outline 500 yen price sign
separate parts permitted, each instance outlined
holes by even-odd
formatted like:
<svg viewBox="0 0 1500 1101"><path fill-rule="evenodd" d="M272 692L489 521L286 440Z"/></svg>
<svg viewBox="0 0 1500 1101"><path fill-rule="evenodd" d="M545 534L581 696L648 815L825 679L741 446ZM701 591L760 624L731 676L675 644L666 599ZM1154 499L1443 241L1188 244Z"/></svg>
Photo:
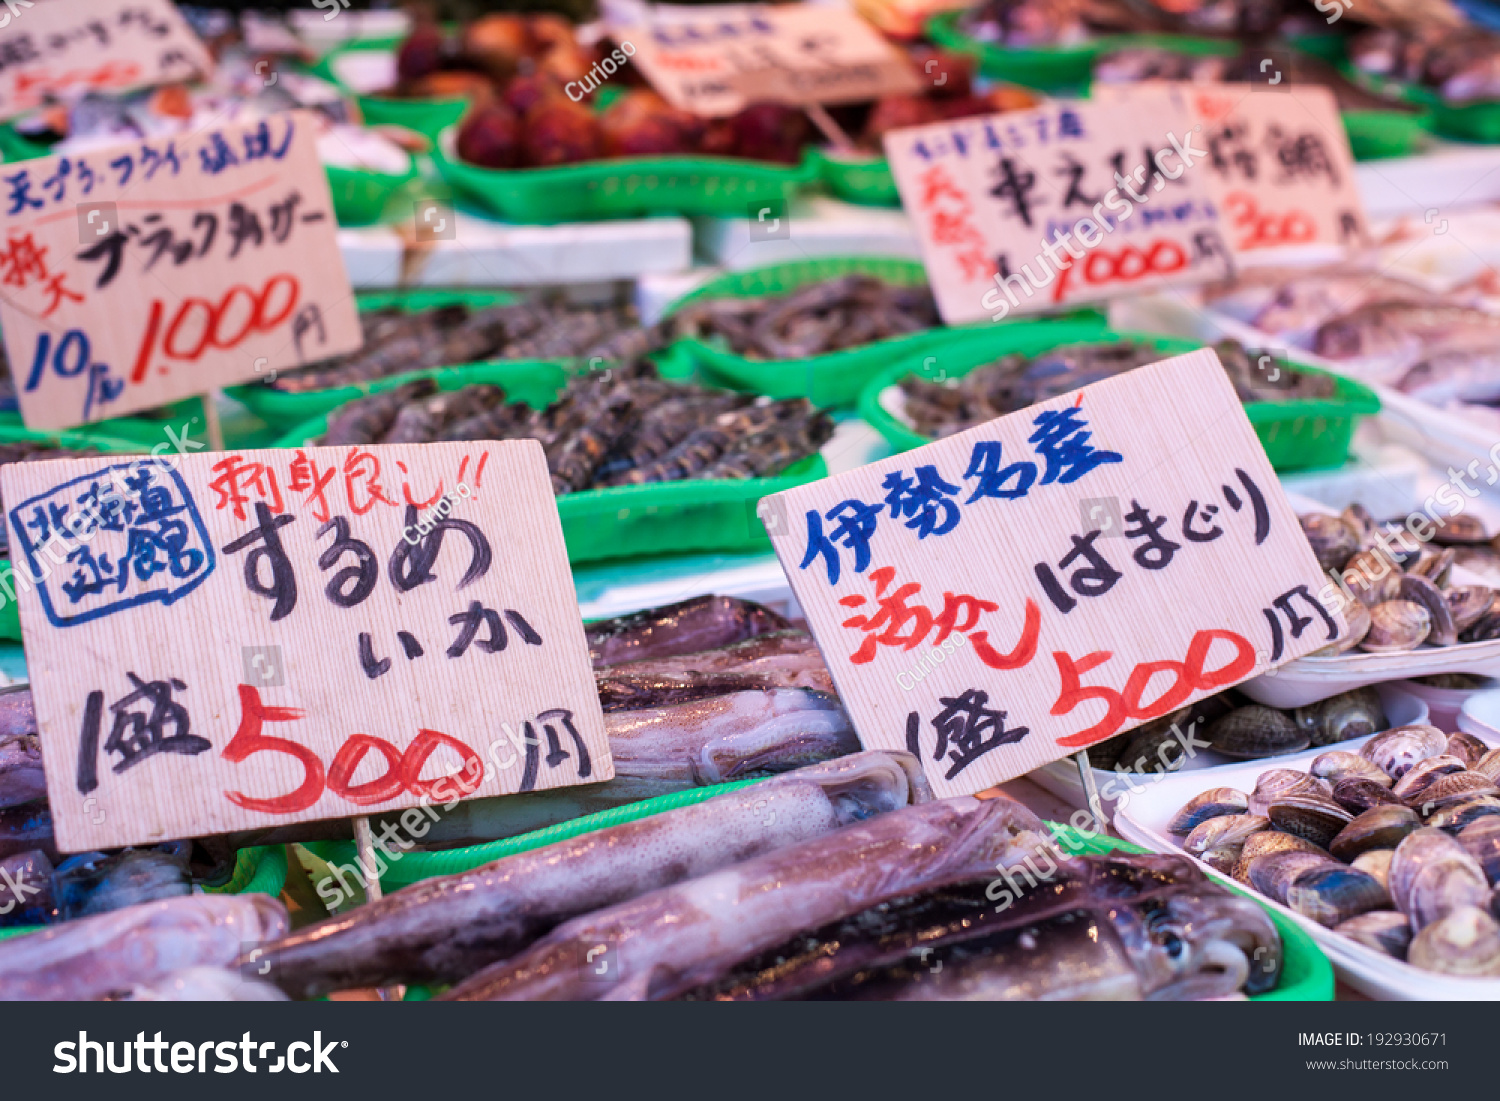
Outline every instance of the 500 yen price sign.
<svg viewBox="0 0 1500 1101"><path fill-rule="evenodd" d="M317 157L311 119L294 112L238 126L23 162L0 173L0 318L24 420L32 428L58 428L105 419L358 348L362 341L353 299L337 246L335 218L324 172Z"/></svg>

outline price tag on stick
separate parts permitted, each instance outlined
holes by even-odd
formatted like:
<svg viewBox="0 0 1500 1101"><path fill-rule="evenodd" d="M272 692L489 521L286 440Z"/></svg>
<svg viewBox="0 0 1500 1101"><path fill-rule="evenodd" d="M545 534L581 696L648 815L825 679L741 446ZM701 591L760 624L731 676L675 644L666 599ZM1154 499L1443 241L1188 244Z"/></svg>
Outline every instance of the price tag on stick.
<svg viewBox="0 0 1500 1101"><path fill-rule="evenodd" d="M901 455L767 498L760 514L864 746L908 750L920 757L937 794L949 796L981 791L1329 644L1344 629L1312 551L1214 351L1206 349L1134 370Z"/></svg>
<svg viewBox="0 0 1500 1101"><path fill-rule="evenodd" d="M796 104L845 103L919 91L920 81L908 60L855 12L834 8L791 4L654 8L651 24L610 25L612 36L636 49L632 59L659 94L677 107L707 116L729 115L756 101Z"/></svg>
<svg viewBox="0 0 1500 1101"><path fill-rule="evenodd" d="M170 0L10 0L0 18L0 119L12 118L54 99L71 99L91 91L114 92L205 77L213 72L212 58Z"/></svg>
<svg viewBox="0 0 1500 1101"><path fill-rule="evenodd" d="M111 457L10 464L0 471L14 566L0 572L7 595L16 590L59 848L77 851L407 808L416 822L459 800L609 780L614 770L544 454L534 440L209 453L164 460Z"/></svg>
<svg viewBox="0 0 1500 1101"><path fill-rule="evenodd" d="M0 321L24 419L31 428L61 428L117 416L352 350L363 343L355 305L337 243L337 229L326 176L317 156L313 120L297 111L252 123L7 165L0 204Z"/></svg>
<svg viewBox="0 0 1500 1101"><path fill-rule="evenodd" d="M1174 284L1201 282L1228 276L1232 270L1200 133L1178 91L1153 87L1129 102L1052 103L1035 109L890 131L883 142L905 208L915 224L924 261L942 317L949 325L1057 309Z"/></svg>

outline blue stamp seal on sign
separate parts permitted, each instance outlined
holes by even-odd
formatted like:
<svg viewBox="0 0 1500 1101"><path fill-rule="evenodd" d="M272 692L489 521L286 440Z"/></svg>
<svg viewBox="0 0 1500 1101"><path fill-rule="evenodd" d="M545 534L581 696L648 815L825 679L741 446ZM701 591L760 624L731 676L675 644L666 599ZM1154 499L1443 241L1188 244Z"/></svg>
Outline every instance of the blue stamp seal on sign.
<svg viewBox="0 0 1500 1101"><path fill-rule="evenodd" d="M150 602L170 605L196 589L214 570L216 557L195 502L179 472L161 463L138 460L94 471L26 500L8 511L14 547L23 554L29 572L23 580L36 585L48 621L59 627L77 625Z"/></svg>

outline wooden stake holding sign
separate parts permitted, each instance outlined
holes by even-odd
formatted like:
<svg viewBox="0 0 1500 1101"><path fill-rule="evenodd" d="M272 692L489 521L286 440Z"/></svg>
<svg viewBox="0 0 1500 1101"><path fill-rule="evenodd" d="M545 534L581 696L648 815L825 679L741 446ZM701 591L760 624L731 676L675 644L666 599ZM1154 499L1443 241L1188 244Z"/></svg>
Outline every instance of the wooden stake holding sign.
<svg viewBox="0 0 1500 1101"><path fill-rule="evenodd" d="M0 467L0 491L6 504L20 613L58 846L72 852L429 805L401 816L403 826L420 839L424 818L459 800L608 780L614 769L542 448L533 440L254 451L154 459L88 458Z"/></svg>
<svg viewBox="0 0 1500 1101"><path fill-rule="evenodd" d="M1347 135L1333 92L1324 86L1297 84L1216 83L1209 85L1177 83L1160 85L1101 85L1095 97L1130 102L1154 87L1173 87L1184 96L1195 122L1203 127L1199 141L1209 152L1205 170L1217 197L1228 245L1236 256L1287 246L1362 247L1368 243L1368 228Z"/></svg>
<svg viewBox="0 0 1500 1101"><path fill-rule="evenodd" d="M0 119L10 119L57 98L72 99L88 91L118 92L205 77L213 72L212 57L169 0L32 0L22 5L19 0L0 15L0 45L7 59L0 71Z"/></svg>
<svg viewBox="0 0 1500 1101"><path fill-rule="evenodd" d="M973 794L1326 645L1345 628L1320 600L1326 582L1217 356L1206 349L1134 370L901 455L764 499L759 509L784 568L865 748L907 749L920 757L938 796Z"/></svg>
<svg viewBox="0 0 1500 1101"><path fill-rule="evenodd" d="M635 48L631 59L655 89L674 106L705 116L728 116L757 101L795 104L844 103L918 91L921 82L907 59L855 13L842 9L801 4L749 5L658 6L650 10L650 23L610 23L612 37Z"/></svg>
<svg viewBox="0 0 1500 1101"><path fill-rule="evenodd" d="M1128 103L1119 100L1054 103L1027 111L964 119L887 132L883 142L905 209L914 220L926 269L943 319L950 325L1055 309L1160 287L1227 277L1232 269L1207 171L1201 167L1206 151L1180 91L1155 86L1141 91Z"/></svg>
<svg viewBox="0 0 1500 1101"><path fill-rule="evenodd" d="M355 305L337 243L337 227L325 173L317 156L314 120L300 111L251 123L23 162L6 173L6 205L0 209L0 316L23 416L29 428L55 429L105 419L356 349L363 343Z"/></svg>

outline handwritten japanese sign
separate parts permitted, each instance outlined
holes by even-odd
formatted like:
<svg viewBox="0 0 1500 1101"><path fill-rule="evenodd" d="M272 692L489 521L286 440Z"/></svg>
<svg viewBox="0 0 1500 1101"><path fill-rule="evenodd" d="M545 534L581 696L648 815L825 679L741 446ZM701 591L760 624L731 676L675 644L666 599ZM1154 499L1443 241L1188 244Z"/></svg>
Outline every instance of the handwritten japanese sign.
<svg viewBox="0 0 1500 1101"><path fill-rule="evenodd" d="M1052 103L1029 111L965 119L887 132L883 143L906 210L914 221L927 272L943 318L949 325L1059 308L1176 283L1203 281L1228 275L1232 265L1221 233L1218 207L1204 162L1200 136L1179 91L1154 87L1130 101Z"/></svg>
<svg viewBox="0 0 1500 1101"><path fill-rule="evenodd" d="M920 83L909 62L855 13L836 8L795 5L749 5L656 8L650 25L611 25L613 37L636 47L633 60L656 90L673 105L706 116L731 115L752 102L843 103L917 91Z"/></svg>
<svg viewBox="0 0 1500 1101"><path fill-rule="evenodd" d="M776 550L865 747L909 750L921 758L937 793L944 796L977 792L1326 645L1343 626L1318 600L1321 578L1311 550L1215 353L1204 349L1129 372L893 458L764 499L760 505Z"/></svg>
<svg viewBox="0 0 1500 1101"><path fill-rule="evenodd" d="M0 119L12 118L54 98L69 99L90 91L119 91L206 76L214 70L210 55L169 0L14 0L0 17Z"/></svg>
<svg viewBox="0 0 1500 1101"><path fill-rule="evenodd" d="M335 219L325 174L317 157L312 119L298 111L247 124L0 166L0 317L24 420L32 428L58 428L116 416L360 347L362 338L354 302L337 244Z"/></svg>
<svg viewBox="0 0 1500 1101"><path fill-rule="evenodd" d="M169 460L102 458L11 464L0 473L15 569L0 582L18 600L59 847L75 851L415 806L449 807L460 799L608 780L613 769L545 459L534 440L212 453Z"/></svg>

